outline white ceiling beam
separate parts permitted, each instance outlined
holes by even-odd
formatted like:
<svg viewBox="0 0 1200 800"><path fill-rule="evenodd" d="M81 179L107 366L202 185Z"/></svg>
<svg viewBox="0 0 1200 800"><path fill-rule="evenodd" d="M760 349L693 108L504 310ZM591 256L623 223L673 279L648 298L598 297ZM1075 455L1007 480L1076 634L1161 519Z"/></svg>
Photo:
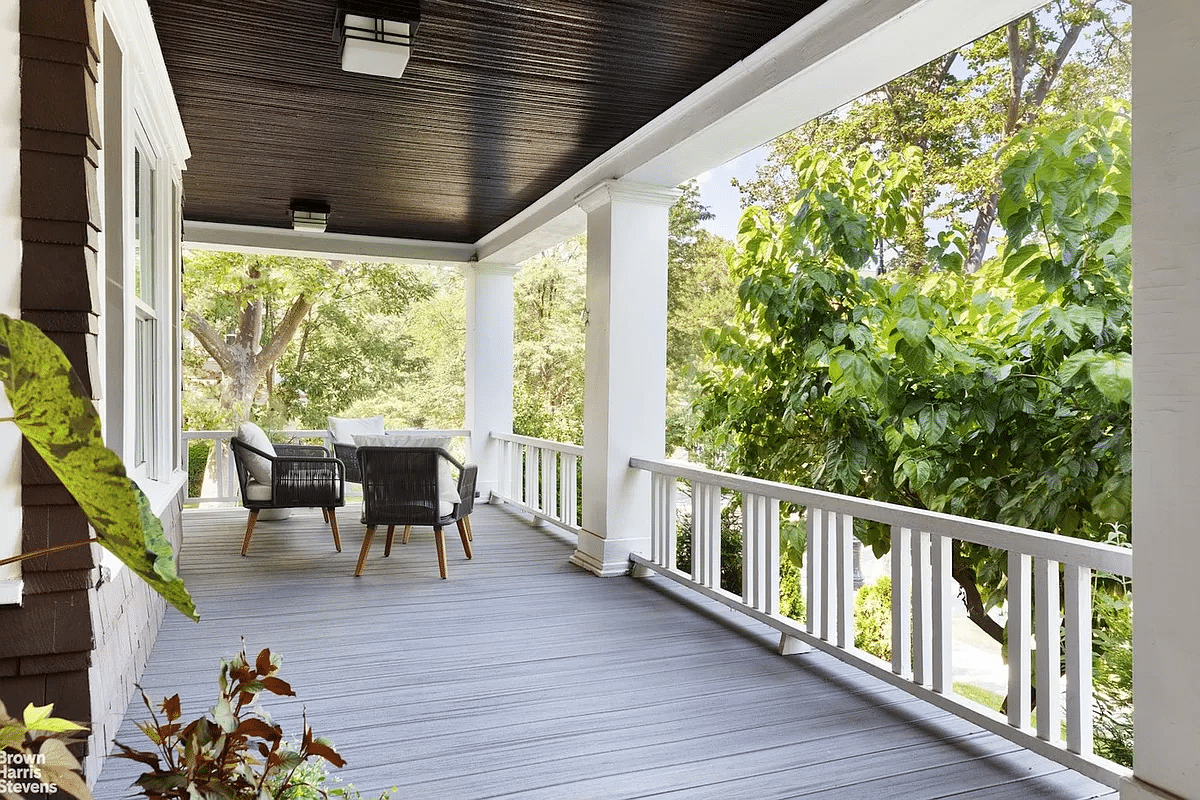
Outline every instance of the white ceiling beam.
<svg viewBox="0 0 1200 800"><path fill-rule="evenodd" d="M400 263L441 265L459 267L475 259L476 245L470 244L380 237L192 221L185 221L183 242L187 248L353 261L382 261Z"/></svg>
<svg viewBox="0 0 1200 800"><path fill-rule="evenodd" d="M673 186L720 165L947 52L968 43L1043 5L1039 0L830 0L746 59L731 67L476 243L480 261L515 264L585 229L585 219L574 198L605 179L626 179L648 185Z"/></svg>

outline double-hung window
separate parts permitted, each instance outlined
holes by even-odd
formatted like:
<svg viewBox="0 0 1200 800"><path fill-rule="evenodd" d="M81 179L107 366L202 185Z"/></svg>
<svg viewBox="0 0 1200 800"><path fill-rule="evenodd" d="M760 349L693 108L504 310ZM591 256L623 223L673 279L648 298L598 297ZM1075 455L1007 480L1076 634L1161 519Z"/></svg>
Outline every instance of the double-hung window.
<svg viewBox="0 0 1200 800"><path fill-rule="evenodd" d="M156 410L160 407L159 386L161 380L159 334L159 261L156 192L156 165L150 148L139 138L134 149L134 240L133 244L134 312L134 415L133 468L152 478L158 477L161 470L157 440Z"/></svg>

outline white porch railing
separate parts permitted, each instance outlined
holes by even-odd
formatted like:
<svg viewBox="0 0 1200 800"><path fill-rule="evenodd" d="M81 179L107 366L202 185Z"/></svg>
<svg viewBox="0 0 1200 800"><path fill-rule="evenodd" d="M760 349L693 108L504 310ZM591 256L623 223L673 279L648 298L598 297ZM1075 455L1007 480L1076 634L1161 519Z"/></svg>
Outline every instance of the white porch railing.
<svg viewBox="0 0 1200 800"><path fill-rule="evenodd" d="M230 440L235 432L231 430L182 431L182 438L185 452L192 441L210 441L211 451L202 492L198 495L193 495L189 484L187 502L218 503L240 503L238 481L230 447ZM332 440L328 430L291 429L270 432L273 440L285 440L292 443L321 444L332 451ZM404 434L469 440L470 430L443 430L405 429L388 431L389 434ZM465 450L455 454L464 455Z"/></svg>
<svg viewBox="0 0 1200 800"><path fill-rule="evenodd" d="M556 526L577 534L581 531L580 487L580 472L584 450L579 446L513 434L492 432L492 438L502 444L499 490L494 493L496 498Z"/></svg>
<svg viewBox="0 0 1200 800"><path fill-rule="evenodd" d="M781 652L793 652L814 646L1002 736L1114 787L1128 771L1093 754L1092 633L1091 584L1096 571L1126 577L1132 575L1132 551L1124 548L707 470L686 463L633 458L630 464L652 474L651 548L649 556L631 555L636 575L654 571L781 631ZM1008 719L953 693L951 623L956 588L951 577L952 544L956 539L1008 552ZM891 527L892 659L891 665L854 647L853 523L856 518L885 524ZM779 613L780 503L804 508L808 539L805 563L807 620L802 624ZM720 587L722 491L741 493L743 520L743 591L740 597ZM692 526L692 575L680 571L676 564L676 516L680 481L691 482ZM1036 669L1037 728L1031 727L1031 693ZM1059 636L1065 627L1065 654Z"/></svg>

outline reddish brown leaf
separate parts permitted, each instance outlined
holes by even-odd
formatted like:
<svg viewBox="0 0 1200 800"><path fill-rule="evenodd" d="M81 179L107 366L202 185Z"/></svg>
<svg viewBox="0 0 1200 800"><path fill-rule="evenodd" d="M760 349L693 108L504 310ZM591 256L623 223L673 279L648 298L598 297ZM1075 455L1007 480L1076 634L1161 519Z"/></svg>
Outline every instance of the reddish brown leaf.
<svg viewBox="0 0 1200 800"><path fill-rule="evenodd" d="M296 696L295 693L287 682L275 677L267 677L262 680L263 688L277 695L286 696Z"/></svg>
<svg viewBox="0 0 1200 800"><path fill-rule="evenodd" d="M308 754L322 758L337 767L344 767L346 762L333 748L319 741L313 741L305 748Z"/></svg>
<svg viewBox="0 0 1200 800"><path fill-rule="evenodd" d="M278 726L272 725L258 718L249 718L241 722L234 731L234 734L249 737L256 737L271 741L276 741L282 738L282 731Z"/></svg>
<svg viewBox="0 0 1200 800"><path fill-rule="evenodd" d="M114 754L116 757L125 758L149 765L156 770L160 768L160 758L154 753L143 751L138 751L118 742L113 743L122 751Z"/></svg>
<svg viewBox="0 0 1200 800"><path fill-rule="evenodd" d="M175 693L172 697L164 699L162 705L162 709L167 717L168 721L173 722L182 716L180 699L179 695Z"/></svg>
<svg viewBox="0 0 1200 800"><path fill-rule="evenodd" d="M256 668L257 672L260 676L269 675L275 670L271 662L271 654L268 648L264 648L258 655L256 661Z"/></svg>

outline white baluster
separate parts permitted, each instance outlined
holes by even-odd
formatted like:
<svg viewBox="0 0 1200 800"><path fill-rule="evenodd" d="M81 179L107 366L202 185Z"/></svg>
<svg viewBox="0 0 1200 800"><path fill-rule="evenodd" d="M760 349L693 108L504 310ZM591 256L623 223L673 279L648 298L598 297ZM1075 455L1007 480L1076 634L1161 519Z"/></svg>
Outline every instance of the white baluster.
<svg viewBox="0 0 1200 800"><path fill-rule="evenodd" d="M720 487L710 484L693 482L693 518L692 522L693 542L693 576L701 585L711 588L720 588L720 566L721 562L720 539L721 530L720 509L721 494Z"/></svg>
<svg viewBox="0 0 1200 800"><path fill-rule="evenodd" d="M525 473L525 492L524 503L531 508L540 509L539 498L539 484L538 477L540 465L541 448L531 445L526 448Z"/></svg>
<svg viewBox="0 0 1200 800"><path fill-rule="evenodd" d="M844 649L853 646L855 636L854 625L854 599L855 595L853 569L853 518L845 514L832 514L835 529L834 538L836 550L836 568L837 644Z"/></svg>
<svg viewBox="0 0 1200 800"><path fill-rule="evenodd" d="M1008 597L1007 650L1009 662L1008 701L1008 718L1010 725L1024 729L1030 725L1031 678L1030 610L1032 603L1031 556L1010 550L1008 557Z"/></svg>
<svg viewBox="0 0 1200 800"><path fill-rule="evenodd" d="M913 681L923 686L931 686L933 677L933 623L932 568L930 554L931 547L930 534L925 531L913 531L911 542L912 579L913 583L912 615L914 629L913 640Z"/></svg>
<svg viewBox="0 0 1200 800"><path fill-rule="evenodd" d="M558 468L556 451L546 449L541 452L541 504L540 509L550 517L561 520L559 505L557 472Z"/></svg>
<svg viewBox="0 0 1200 800"><path fill-rule="evenodd" d="M1064 567L1065 601L1067 694L1067 750L1089 756L1093 751L1093 703L1091 570L1067 563Z"/></svg>
<svg viewBox="0 0 1200 800"><path fill-rule="evenodd" d="M909 529L894 525L891 529L892 632L892 664L894 674L911 679L912 675L912 533Z"/></svg>
<svg viewBox="0 0 1200 800"><path fill-rule="evenodd" d="M1058 563L1047 559L1034 558L1036 624L1035 628L1037 660L1037 727L1039 739L1056 742L1060 741L1063 716L1060 704L1061 684L1061 657L1060 638L1061 626Z"/></svg>
<svg viewBox="0 0 1200 800"><path fill-rule="evenodd" d="M651 558L655 563L673 568L675 564L675 514L674 499L675 479L670 476L657 473L651 475Z"/></svg>
<svg viewBox="0 0 1200 800"><path fill-rule="evenodd" d="M952 580L952 538L940 535L931 535L931 542L933 603L932 610L933 644L932 689L943 694L952 694L953 672L952 655L953 651L952 634L952 602L955 596Z"/></svg>
<svg viewBox="0 0 1200 800"><path fill-rule="evenodd" d="M562 458L562 517L563 521L573 526L579 526L578 499L578 455L563 453Z"/></svg>
<svg viewBox="0 0 1200 800"><path fill-rule="evenodd" d="M825 554L826 550L824 538L824 510L809 506L805 513L807 536L805 567L806 577L806 626L809 633L822 639L828 639L828 629L825 625L825 579L827 571Z"/></svg>
<svg viewBox="0 0 1200 800"><path fill-rule="evenodd" d="M508 496L515 501L519 502L523 501L522 466L524 447L514 442L510 442L510 477L511 481L509 494Z"/></svg>
<svg viewBox="0 0 1200 800"><path fill-rule="evenodd" d="M779 500L750 493L743 493L743 601L751 607L768 614L775 614L778 610L779 586Z"/></svg>

